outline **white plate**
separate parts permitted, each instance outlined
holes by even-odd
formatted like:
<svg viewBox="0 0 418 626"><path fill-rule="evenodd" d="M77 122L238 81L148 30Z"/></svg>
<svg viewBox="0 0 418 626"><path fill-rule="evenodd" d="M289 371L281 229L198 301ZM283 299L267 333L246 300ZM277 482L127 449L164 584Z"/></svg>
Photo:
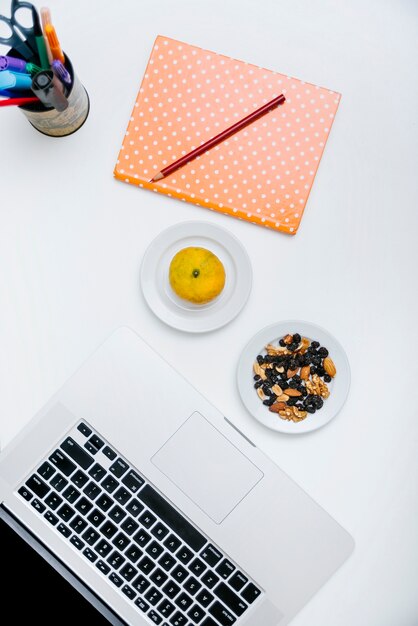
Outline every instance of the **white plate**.
<svg viewBox="0 0 418 626"><path fill-rule="evenodd" d="M252 284L252 267L247 253L237 238L224 229L208 222L197 222L193 221L180 223L165 230L154 239L146 251L142 262L141 273L142 290L147 303L153 312L165 323L179 330L195 333L208 332L224 326L237 316L248 300ZM216 299L204 305L195 305L179 298L172 290L169 283L169 266L172 259L179 250L190 246L204 247L214 253L224 265L226 276L225 286L222 292Z"/></svg>
<svg viewBox="0 0 418 626"><path fill-rule="evenodd" d="M240 358L237 371L237 380L239 392L242 400L247 409L260 423L269 428L283 433L294 434L306 433L322 427L337 415L345 403L348 393L351 379L349 362L344 350L338 341L324 329L308 322L291 320L280 322L264 328L252 338L245 348ZM263 405L254 388L253 371L253 364L258 354L266 354L265 347L268 343L274 343L288 333L293 334L297 333L308 338L312 341L316 340L329 350L329 354L336 366L337 374L329 385L330 395L324 402L323 407L313 415L309 414L303 421L296 423L283 420L277 414L270 412L267 406Z"/></svg>

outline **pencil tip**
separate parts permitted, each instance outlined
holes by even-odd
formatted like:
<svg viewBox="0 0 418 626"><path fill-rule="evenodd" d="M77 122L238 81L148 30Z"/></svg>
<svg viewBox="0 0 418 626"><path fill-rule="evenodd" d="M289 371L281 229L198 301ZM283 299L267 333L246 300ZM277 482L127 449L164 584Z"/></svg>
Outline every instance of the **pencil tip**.
<svg viewBox="0 0 418 626"><path fill-rule="evenodd" d="M162 173L160 171L158 174L154 176L151 180L151 182L156 182L160 180L164 177Z"/></svg>

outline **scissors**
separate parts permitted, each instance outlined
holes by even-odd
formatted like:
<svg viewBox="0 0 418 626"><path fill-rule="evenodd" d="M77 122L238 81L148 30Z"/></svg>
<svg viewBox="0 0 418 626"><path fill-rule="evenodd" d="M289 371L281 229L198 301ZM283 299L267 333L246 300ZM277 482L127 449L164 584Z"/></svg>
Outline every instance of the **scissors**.
<svg viewBox="0 0 418 626"><path fill-rule="evenodd" d="M26 1L16 0L12 0L11 5L11 17L9 18L0 14L0 28L3 22L11 33L7 36L0 36L0 43L12 48L19 53L28 61L37 55L37 48L33 24L33 11L36 10L32 4ZM24 26L21 20L29 15L31 26ZM20 12L18 16L16 14Z"/></svg>

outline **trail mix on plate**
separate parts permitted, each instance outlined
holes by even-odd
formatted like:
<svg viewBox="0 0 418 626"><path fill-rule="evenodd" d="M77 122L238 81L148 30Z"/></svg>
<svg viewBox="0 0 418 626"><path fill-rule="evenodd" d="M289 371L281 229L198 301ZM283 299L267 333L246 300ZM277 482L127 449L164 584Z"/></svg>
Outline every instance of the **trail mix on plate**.
<svg viewBox="0 0 418 626"><path fill-rule="evenodd" d="M288 334L279 340L278 345L268 344L265 349L266 355L258 355L253 365L254 373L254 386L264 405L268 406L270 411L278 414L282 419L295 422L303 421L309 414L313 414L323 407L324 401L330 394L328 385L336 375L336 369L327 349L320 346L319 341L312 341L297 334Z"/></svg>

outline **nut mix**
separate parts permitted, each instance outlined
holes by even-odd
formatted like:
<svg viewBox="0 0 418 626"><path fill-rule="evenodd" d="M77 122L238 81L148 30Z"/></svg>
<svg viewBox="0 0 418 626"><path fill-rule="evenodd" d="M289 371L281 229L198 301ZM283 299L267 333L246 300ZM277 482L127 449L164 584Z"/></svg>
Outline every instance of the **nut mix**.
<svg viewBox="0 0 418 626"><path fill-rule="evenodd" d="M323 407L324 400L330 396L328 385L336 375L336 368L325 347L321 347L319 341L312 341L297 334L288 334L280 339L277 346L270 343L265 348L266 354L257 356L253 366L254 374L254 386L259 397L272 413L276 413L284 420L299 422Z"/></svg>

